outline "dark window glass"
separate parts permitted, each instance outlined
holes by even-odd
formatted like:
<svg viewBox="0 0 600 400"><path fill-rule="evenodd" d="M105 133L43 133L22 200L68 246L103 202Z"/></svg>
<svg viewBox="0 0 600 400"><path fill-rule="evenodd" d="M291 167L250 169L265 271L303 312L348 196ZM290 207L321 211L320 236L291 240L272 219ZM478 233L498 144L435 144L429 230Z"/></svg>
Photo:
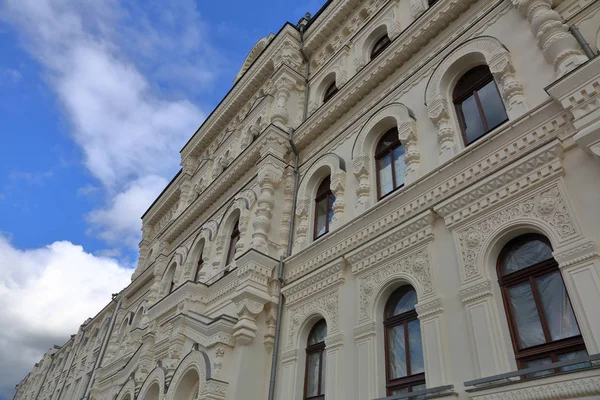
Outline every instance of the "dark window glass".
<svg viewBox="0 0 600 400"><path fill-rule="evenodd" d="M380 38L375 44L372 49L371 54L370 56L371 60L375 58L380 54L391 44L391 40L387 34L386 34Z"/></svg>
<svg viewBox="0 0 600 400"><path fill-rule="evenodd" d="M240 238L239 225L239 220L235 222L234 227L231 234L230 239L226 262L226 266L227 265L231 264L234 260L235 255L236 251L236 246Z"/></svg>
<svg viewBox="0 0 600 400"><path fill-rule="evenodd" d="M326 367L325 340L327 333L327 326L325 320L321 318L312 329L307 340L306 357L305 388L305 394L303 398L313 400L323 400L325 397L325 371Z"/></svg>
<svg viewBox="0 0 600 400"><path fill-rule="evenodd" d="M436 3L437 3L438 0L428 0L428 6L431 7Z"/></svg>
<svg viewBox="0 0 600 400"><path fill-rule="evenodd" d="M387 394L391 396L425 389L424 362L420 326L415 309L417 298L415 290L409 286L403 286L392 293L386 305L384 313L386 368L386 380Z"/></svg>
<svg viewBox="0 0 600 400"><path fill-rule="evenodd" d="M502 250L498 260L498 274L513 344L519 368L525 368L564 360L575 355L587 354L573 310L558 265L552 255L552 248L546 237L535 234L527 234L511 240Z"/></svg>
<svg viewBox="0 0 600 400"><path fill-rule="evenodd" d="M194 276L194 281L196 282L199 280L201 271L203 267L204 262L203 259L203 252L200 252L199 258L197 262L196 270Z"/></svg>
<svg viewBox="0 0 600 400"><path fill-rule="evenodd" d="M378 198L381 198L398 188L403 186L406 172L405 155L405 150L398 137L398 132L395 127L386 133L380 140L376 148L375 155L377 170L377 176Z"/></svg>
<svg viewBox="0 0 600 400"><path fill-rule="evenodd" d="M317 190L317 193L315 199L315 210L314 233L314 240L329 232L330 224L333 218L333 205L335 201L335 197L330 189L330 177L326 177L322 182Z"/></svg>
<svg viewBox="0 0 600 400"><path fill-rule="evenodd" d="M497 87L488 66L482 65L472 69L462 76L454 88L453 97L455 106L465 145L472 143L506 121L508 118L504 105Z"/></svg>
<svg viewBox="0 0 600 400"><path fill-rule="evenodd" d="M329 85L325 91L323 101L323 103L325 103L331 99L338 91L338 89L336 85L336 82L334 81Z"/></svg>

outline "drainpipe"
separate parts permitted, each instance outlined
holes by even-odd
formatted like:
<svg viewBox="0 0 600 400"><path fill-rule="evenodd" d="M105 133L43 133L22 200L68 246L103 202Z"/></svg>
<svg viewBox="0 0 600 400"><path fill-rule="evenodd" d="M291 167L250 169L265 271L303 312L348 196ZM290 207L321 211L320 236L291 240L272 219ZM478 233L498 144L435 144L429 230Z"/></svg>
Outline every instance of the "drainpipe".
<svg viewBox="0 0 600 400"><path fill-rule="evenodd" d="M306 27L305 23L300 26L300 36L301 40L300 45L300 52L304 61L306 65L305 72L305 95L303 113L303 117L302 121L304 122L307 118L308 110L308 103L310 91L309 79L310 75L310 61L307 56L304 49L304 34Z"/></svg>
<svg viewBox="0 0 600 400"><path fill-rule="evenodd" d="M596 55L595 53L589 44L575 25L570 25L568 28L575 38L580 45L587 57L590 59L594 58Z"/></svg>
<svg viewBox="0 0 600 400"><path fill-rule="evenodd" d="M282 318L283 304L285 299L281 290L284 283L284 256L280 256L278 271L278 277L280 285L275 334L272 357L268 400L274 400L276 379L276 372L277 368ZM293 197L287 248L285 257L289 257L292 251L293 235L294 231L299 181L299 154L293 140L293 135L294 131L291 127L290 132L289 142L295 156L294 163L294 184Z"/></svg>
<svg viewBox="0 0 600 400"><path fill-rule="evenodd" d="M93 368L92 373L84 394L83 399L87 399L89 397L89 393L93 385L95 379L96 373L99 368L105 354L109 339L111 335L117 318L117 314L120 308L121 304L122 297L119 297L115 310L112 315L110 323L102 343L100 351ZM114 294L111 301L114 301L118 294Z"/></svg>

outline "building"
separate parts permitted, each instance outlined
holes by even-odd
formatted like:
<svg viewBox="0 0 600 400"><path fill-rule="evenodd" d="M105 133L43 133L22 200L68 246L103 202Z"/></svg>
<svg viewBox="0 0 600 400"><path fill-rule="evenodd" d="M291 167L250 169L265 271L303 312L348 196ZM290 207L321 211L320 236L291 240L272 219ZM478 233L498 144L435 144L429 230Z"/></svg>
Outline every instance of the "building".
<svg viewBox="0 0 600 400"><path fill-rule="evenodd" d="M243 64L233 87L181 151L181 170L144 215L139 264L130 284L61 348L50 350L18 387L16 399L172 400L183 399L371 400L388 396L451 399L600 399L600 89L600 2L587 0L331 0L319 12L258 41Z"/></svg>

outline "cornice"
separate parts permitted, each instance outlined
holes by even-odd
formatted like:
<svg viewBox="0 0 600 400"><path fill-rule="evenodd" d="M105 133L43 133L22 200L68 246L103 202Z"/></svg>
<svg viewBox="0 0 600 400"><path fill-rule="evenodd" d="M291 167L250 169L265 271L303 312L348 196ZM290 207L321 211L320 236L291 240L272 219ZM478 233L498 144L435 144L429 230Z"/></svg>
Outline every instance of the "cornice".
<svg viewBox="0 0 600 400"><path fill-rule="evenodd" d="M309 54L313 54L338 28L352 13L363 2L360 0L347 0L345 1L339 1L329 5L324 9L315 22L309 28L306 35L304 46L305 51Z"/></svg>
<svg viewBox="0 0 600 400"><path fill-rule="evenodd" d="M290 280L329 262L334 259L351 251L396 226L403 223L413 216L433 206L520 159L539 146L549 142L565 129L570 129L569 118L563 113L556 114L558 106L550 102L507 125L491 137L475 146L466 150L454 159L405 188L394 193L365 212L327 235L327 240L322 240L312 243L286 260L287 269L286 280Z"/></svg>
<svg viewBox="0 0 600 400"><path fill-rule="evenodd" d="M447 227L452 228L471 219L483 212L498 204L505 204L504 201L529 188L539 183L564 174L562 159L563 147L559 140L555 139L537 150L517 160L501 170L495 173L435 206L434 211L443 217Z"/></svg>
<svg viewBox="0 0 600 400"><path fill-rule="evenodd" d="M273 59L273 55L278 52L280 47L286 39L291 40L299 45L299 33L291 27L286 25L282 30L272 41L235 85L213 112L185 145L181 151L181 158L185 159L190 156L196 156L208 145L235 116L243 106L263 83L269 79L274 70Z"/></svg>
<svg viewBox="0 0 600 400"><path fill-rule="evenodd" d="M321 134L324 129L331 125L352 107L366 96L395 70L400 67L422 48L424 43L432 39L442 30L469 8L477 0L448 0L441 3L435 13L425 13L417 23L412 24L399 35L392 43L385 52L378 57L378 62L370 63L354 76L348 84L341 88L335 97L335 101L327 102L322 106L302 125L298 129L295 134L296 146L300 149L304 148ZM307 40L306 47L310 40Z"/></svg>
<svg viewBox="0 0 600 400"><path fill-rule="evenodd" d="M389 259L405 252L416 246L424 243L433 239L432 225L435 217L432 211L428 210L415 217L369 242L363 245L356 250L349 253L346 257L348 261L352 266L352 272L357 275L365 269L375 267Z"/></svg>
<svg viewBox="0 0 600 400"><path fill-rule="evenodd" d="M282 291L286 298L286 304L291 305L302 299L309 297L322 292L333 286L342 284L344 281L343 272L347 262L342 258L338 258L321 269L303 277L289 285L283 286Z"/></svg>
<svg viewBox="0 0 600 400"><path fill-rule="evenodd" d="M161 194L143 217L143 221L144 225L152 225L156 223L171 207L177 203L180 195L180 184L185 174L181 173L177 177L167 188L165 192Z"/></svg>
<svg viewBox="0 0 600 400"><path fill-rule="evenodd" d="M191 339L205 348L210 348L220 343L230 347L234 347L235 341L232 335L234 326L237 321L235 318L221 318L212 320L207 323L191 317L190 315L180 314L173 318L164 322L159 330L166 328L169 330L177 331L182 334ZM170 335L165 335L156 342L158 343L171 340Z"/></svg>
<svg viewBox="0 0 600 400"><path fill-rule="evenodd" d="M170 243L183 234L190 225L209 210L214 203L218 202L219 207L223 205L223 200L227 191L232 191L235 183L245 175L255 173L257 163L261 157L261 149L266 142L272 140L281 140L287 142L287 135L278 127L272 125L267 128L263 134L232 162L232 163L216 180L177 217L171 224L164 233L163 239Z"/></svg>

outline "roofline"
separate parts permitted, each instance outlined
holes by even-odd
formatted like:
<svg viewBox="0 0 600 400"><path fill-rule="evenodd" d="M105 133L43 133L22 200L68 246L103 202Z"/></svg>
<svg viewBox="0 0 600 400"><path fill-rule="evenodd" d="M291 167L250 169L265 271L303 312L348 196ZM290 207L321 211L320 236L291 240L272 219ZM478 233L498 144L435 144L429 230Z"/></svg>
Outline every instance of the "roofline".
<svg viewBox="0 0 600 400"><path fill-rule="evenodd" d="M157 202L158 202L161 197L168 189L174 182L179 176L182 172L183 170L181 167L180 169L176 174L161 192L147 209L141 217L142 220Z"/></svg>
<svg viewBox="0 0 600 400"><path fill-rule="evenodd" d="M287 25L298 31L298 28L293 24L287 21L274 36L273 40L271 40L259 55L248 68L233 85L227 93L223 97L221 100L213 110L205 119L199 127L194 133L188 140L180 150L181 153L190 142L193 138L202 128L210 118L219 108L223 102L242 80L245 75L249 72L252 67L259 59L261 54L273 43L275 38L284 30Z"/></svg>
<svg viewBox="0 0 600 400"><path fill-rule="evenodd" d="M333 3L334 0L327 0L324 5L320 8L314 16L310 18L310 19L306 25L305 29L308 29L312 23L318 19L318 18L331 3Z"/></svg>

